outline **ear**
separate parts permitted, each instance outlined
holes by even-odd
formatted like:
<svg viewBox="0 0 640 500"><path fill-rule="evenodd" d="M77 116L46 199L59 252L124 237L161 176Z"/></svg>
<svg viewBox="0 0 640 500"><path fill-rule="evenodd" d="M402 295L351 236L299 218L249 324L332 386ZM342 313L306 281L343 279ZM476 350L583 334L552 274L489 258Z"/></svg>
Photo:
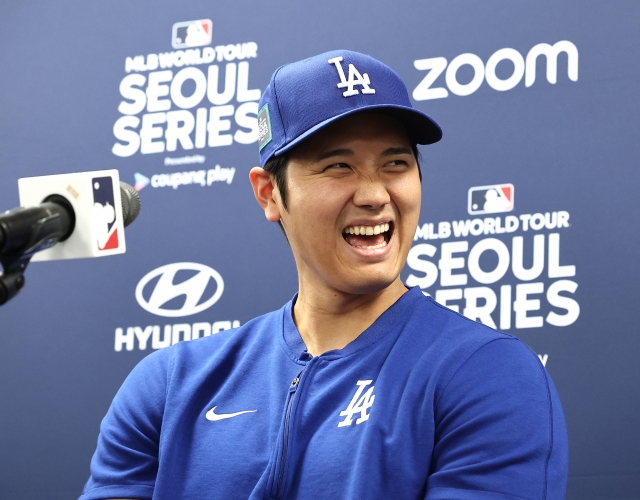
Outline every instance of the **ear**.
<svg viewBox="0 0 640 500"><path fill-rule="evenodd" d="M280 220L280 209L278 203L279 194L277 188L273 183L271 175L263 169L259 167L255 167L251 169L249 176L254 193L256 199L265 212L265 217L271 222L276 222Z"/></svg>

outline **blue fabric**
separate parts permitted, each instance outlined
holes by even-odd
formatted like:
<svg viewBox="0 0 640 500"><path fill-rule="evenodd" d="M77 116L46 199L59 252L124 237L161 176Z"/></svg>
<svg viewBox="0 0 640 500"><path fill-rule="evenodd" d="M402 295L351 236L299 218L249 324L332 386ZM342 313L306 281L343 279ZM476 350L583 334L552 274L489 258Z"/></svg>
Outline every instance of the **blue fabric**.
<svg viewBox="0 0 640 500"><path fill-rule="evenodd" d="M240 328L161 350L145 358L126 379L103 422L89 480L80 498L227 499L311 498L318 499L559 499L564 497L568 447L564 419L556 390L536 355L523 342L467 319L443 307L413 288L377 319L375 323L344 349L331 351L317 357L309 356L292 320L290 302L280 310L252 320ZM373 403L365 412L370 418L357 424L358 412L350 425L338 426L361 381L371 380ZM204 416L215 406L217 415L256 410L214 422ZM301 373L298 386L291 383Z"/></svg>

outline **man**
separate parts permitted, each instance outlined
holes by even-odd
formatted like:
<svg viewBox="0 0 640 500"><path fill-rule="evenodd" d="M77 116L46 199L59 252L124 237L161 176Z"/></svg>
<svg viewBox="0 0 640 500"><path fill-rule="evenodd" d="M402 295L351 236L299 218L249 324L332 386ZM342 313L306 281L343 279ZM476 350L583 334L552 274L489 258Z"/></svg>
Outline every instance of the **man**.
<svg viewBox="0 0 640 500"><path fill-rule="evenodd" d="M250 181L268 220L280 223L294 253L299 279L299 293L280 310L255 319L236 330L166 348L147 357L131 372L106 415L82 500L111 498L198 499L421 499L555 499L564 497L567 468L567 438L561 407L552 382L535 354L517 339L464 318L424 296L418 288L407 289L399 279L418 223L421 203L421 180L416 145L439 141L441 130L428 116L412 108L404 84L391 69L371 57L348 51L334 51L278 68L262 98L258 117L261 166L251 170Z"/></svg>

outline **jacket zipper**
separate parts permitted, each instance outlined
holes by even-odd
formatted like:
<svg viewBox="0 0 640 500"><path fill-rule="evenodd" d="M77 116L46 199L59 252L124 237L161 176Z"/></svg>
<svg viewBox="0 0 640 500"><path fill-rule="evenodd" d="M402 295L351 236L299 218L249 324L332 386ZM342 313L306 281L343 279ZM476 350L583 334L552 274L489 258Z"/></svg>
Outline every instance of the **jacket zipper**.
<svg viewBox="0 0 640 500"><path fill-rule="evenodd" d="M290 417L294 397L300 381L300 378L304 370L304 368L293 380L289 388L289 393L287 406L285 414L282 449L279 465L278 477L276 485L276 494L275 498L279 498L281 492L287 456L288 448Z"/></svg>

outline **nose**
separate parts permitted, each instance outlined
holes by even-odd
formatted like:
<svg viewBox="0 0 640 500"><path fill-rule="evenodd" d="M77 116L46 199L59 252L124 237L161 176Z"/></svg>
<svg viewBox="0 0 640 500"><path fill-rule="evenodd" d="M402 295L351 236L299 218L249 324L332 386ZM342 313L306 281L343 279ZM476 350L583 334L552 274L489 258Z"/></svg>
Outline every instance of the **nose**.
<svg viewBox="0 0 640 500"><path fill-rule="evenodd" d="M353 198L354 204L359 207L376 210L381 208L390 202L390 196L384 183L377 179L370 179L362 178L359 182Z"/></svg>

